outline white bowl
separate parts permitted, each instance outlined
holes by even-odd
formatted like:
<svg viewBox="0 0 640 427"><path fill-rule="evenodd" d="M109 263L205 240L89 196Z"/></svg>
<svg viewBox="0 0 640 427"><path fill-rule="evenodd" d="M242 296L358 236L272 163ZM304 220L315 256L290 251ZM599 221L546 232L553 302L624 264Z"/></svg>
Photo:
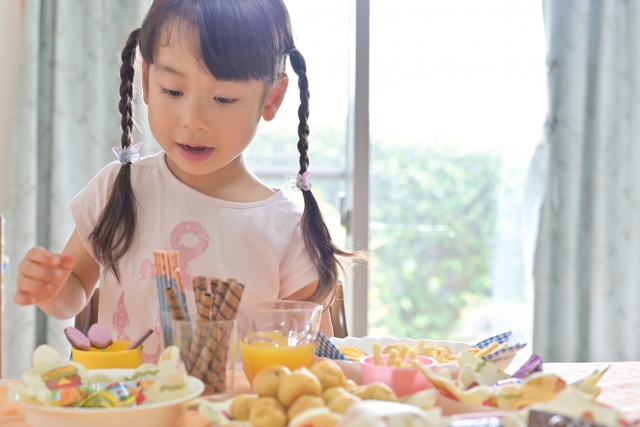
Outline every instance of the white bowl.
<svg viewBox="0 0 640 427"><path fill-rule="evenodd" d="M40 406L27 403L23 403L24 412L28 423L34 427L46 426L51 427L107 427L124 426L147 427L175 427L186 412L186 407L185 403L199 396L204 390L204 384L197 378L189 376L188 380L189 394L181 398L168 401L121 408L68 408L62 407ZM113 378L129 376L135 371L133 369L103 369L88 371L92 374L103 373ZM11 393L15 400L19 400L17 393Z"/></svg>

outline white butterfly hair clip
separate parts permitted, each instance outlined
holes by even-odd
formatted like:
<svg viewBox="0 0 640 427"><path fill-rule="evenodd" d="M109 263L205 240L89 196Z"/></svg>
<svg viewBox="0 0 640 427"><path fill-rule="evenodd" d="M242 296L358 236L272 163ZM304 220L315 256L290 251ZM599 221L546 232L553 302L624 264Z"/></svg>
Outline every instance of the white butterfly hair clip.
<svg viewBox="0 0 640 427"><path fill-rule="evenodd" d="M141 158L139 153L142 143L137 143L131 147L123 148L119 147L115 147L112 149L118 158L119 163L123 165L130 163L135 163Z"/></svg>
<svg viewBox="0 0 640 427"><path fill-rule="evenodd" d="M285 177L288 181L291 187L295 191L300 191L298 190L308 191L311 189L310 176L311 175L309 171L307 171L302 174L294 175L285 174Z"/></svg>

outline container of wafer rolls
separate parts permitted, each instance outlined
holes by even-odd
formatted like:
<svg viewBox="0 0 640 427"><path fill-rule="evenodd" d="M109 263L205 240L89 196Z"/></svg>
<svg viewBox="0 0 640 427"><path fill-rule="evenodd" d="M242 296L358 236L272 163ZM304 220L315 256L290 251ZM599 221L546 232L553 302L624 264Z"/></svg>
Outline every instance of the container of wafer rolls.
<svg viewBox="0 0 640 427"><path fill-rule="evenodd" d="M204 277L195 277L193 284L193 289L197 312L188 314L182 309L183 305L175 289L171 287L164 289L168 310L160 315L169 318L166 323L170 325L172 343L180 348L188 374L201 379L205 385L204 395L216 395L222 398L232 395L237 344L236 316L245 286L234 279L208 279Z"/></svg>

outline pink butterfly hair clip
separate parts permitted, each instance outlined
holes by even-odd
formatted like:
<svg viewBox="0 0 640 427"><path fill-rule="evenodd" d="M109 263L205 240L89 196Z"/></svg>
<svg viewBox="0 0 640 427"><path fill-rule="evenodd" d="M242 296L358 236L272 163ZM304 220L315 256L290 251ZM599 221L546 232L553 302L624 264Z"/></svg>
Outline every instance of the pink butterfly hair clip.
<svg viewBox="0 0 640 427"><path fill-rule="evenodd" d="M307 171L302 174L295 175L290 175L286 174L285 177L288 181L291 187L295 191L303 190L308 191L311 189L310 176L311 175L309 171Z"/></svg>
<svg viewBox="0 0 640 427"><path fill-rule="evenodd" d="M132 164L137 162L141 158L139 153L142 143L137 143L131 147L123 148L119 147L115 147L112 149L118 158L119 163L123 165L130 163Z"/></svg>

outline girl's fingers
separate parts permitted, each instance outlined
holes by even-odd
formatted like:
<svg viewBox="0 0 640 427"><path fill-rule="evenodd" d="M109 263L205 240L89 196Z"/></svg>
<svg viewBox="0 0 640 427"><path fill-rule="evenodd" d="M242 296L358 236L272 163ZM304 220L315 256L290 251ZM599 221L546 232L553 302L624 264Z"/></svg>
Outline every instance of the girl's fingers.
<svg viewBox="0 0 640 427"><path fill-rule="evenodd" d="M18 283L19 291L30 293L37 292L44 292L46 293L54 291L55 287L52 283L46 282L38 279L34 279L26 276L22 276L18 278Z"/></svg>
<svg viewBox="0 0 640 427"><path fill-rule="evenodd" d="M76 258L74 254L70 253L64 253L60 255L60 262L59 266L64 269L67 270L72 270L72 269L75 264Z"/></svg>
<svg viewBox="0 0 640 427"><path fill-rule="evenodd" d="M34 304L37 302L35 296L35 295L18 290L14 295L14 302L18 305L25 306Z"/></svg>
<svg viewBox="0 0 640 427"><path fill-rule="evenodd" d="M66 273L62 269L44 265L33 262L27 262L23 261L18 265L18 270L21 275L29 278L44 281L42 282L58 283L64 278Z"/></svg>
<svg viewBox="0 0 640 427"><path fill-rule="evenodd" d="M60 263L60 257L54 254L42 247L38 246L30 249L26 254L25 259L37 263L50 266L58 266Z"/></svg>

